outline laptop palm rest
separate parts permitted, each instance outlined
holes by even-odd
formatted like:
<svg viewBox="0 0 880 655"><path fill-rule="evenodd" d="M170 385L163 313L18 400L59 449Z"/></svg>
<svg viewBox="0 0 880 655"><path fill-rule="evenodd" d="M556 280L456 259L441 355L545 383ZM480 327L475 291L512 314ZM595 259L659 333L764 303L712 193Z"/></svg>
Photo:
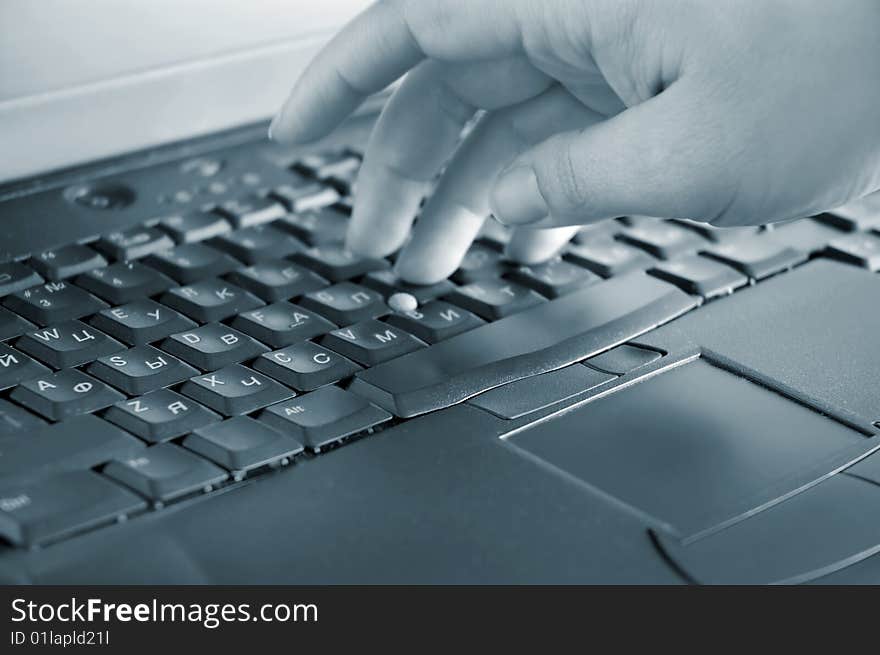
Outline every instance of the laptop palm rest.
<svg viewBox="0 0 880 655"><path fill-rule="evenodd" d="M876 441L791 399L699 358L520 431L512 432L506 442L573 476L670 527L679 539L688 541L743 518L825 478L875 447Z"/></svg>

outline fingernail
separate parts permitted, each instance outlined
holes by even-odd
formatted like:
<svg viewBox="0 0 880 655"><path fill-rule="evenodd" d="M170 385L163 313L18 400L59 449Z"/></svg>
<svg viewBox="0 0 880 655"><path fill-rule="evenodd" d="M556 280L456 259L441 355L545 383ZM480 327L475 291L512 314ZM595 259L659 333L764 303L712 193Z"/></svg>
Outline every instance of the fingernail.
<svg viewBox="0 0 880 655"><path fill-rule="evenodd" d="M547 216L549 210L539 188L537 179L532 167L524 165L517 165L501 173L494 186L491 197L491 203L495 217L504 224L511 225L525 225L537 222Z"/></svg>
<svg viewBox="0 0 880 655"><path fill-rule="evenodd" d="M415 260L404 251L398 257L393 269L396 276L401 280L407 283L415 285L428 285L435 284L446 278L448 275L437 275L435 271L426 270L425 261L421 259Z"/></svg>
<svg viewBox="0 0 880 655"><path fill-rule="evenodd" d="M280 121L280 113L275 115L270 124L268 130L268 138L271 140L275 140L275 132Z"/></svg>

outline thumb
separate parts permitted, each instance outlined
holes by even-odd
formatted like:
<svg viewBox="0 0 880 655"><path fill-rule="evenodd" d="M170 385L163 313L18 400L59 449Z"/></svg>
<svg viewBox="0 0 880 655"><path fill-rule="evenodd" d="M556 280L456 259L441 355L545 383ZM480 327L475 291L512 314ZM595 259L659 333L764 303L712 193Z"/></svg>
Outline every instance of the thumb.
<svg viewBox="0 0 880 655"><path fill-rule="evenodd" d="M689 86L680 80L660 94L609 119L582 130L557 134L520 155L497 177L491 196L492 211L500 221L509 225L536 227L550 227L588 223L607 218L626 215L646 215L669 218L682 217L727 224L748 221L732 214L740 178L735 155L742 143L731 128L732 121L722 121L712 117L709 103L701 102Z"/></svg>

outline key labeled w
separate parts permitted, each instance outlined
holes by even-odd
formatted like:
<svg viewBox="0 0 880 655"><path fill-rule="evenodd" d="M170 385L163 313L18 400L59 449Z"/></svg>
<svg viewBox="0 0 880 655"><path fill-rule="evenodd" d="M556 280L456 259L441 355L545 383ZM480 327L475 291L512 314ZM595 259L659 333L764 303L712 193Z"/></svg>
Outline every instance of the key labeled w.
<svg viewBox="0 0 880 655"><path fill-rule="evenodd" d="M33 333L35 337L39 338L47 342L60 339L60 336L57 328L53 328L51 329L46 329L41 332L37 332Z"/></svg>

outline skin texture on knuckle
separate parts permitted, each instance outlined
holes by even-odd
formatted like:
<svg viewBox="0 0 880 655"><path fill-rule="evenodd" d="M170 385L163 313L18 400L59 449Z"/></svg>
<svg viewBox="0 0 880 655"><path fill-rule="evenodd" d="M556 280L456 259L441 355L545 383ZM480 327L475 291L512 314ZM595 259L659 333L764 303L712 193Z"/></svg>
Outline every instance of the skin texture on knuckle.
<svg viewBox="0 0 880 655"><path fill-rule="evenodd" d="M543 161L535 167L539 188L553 216L558 219L564 220L575 215L588 214L591 209L588 205L588 196L585 179L587 175L575 150L583 132L556 135L540 146Z"/></svg>

